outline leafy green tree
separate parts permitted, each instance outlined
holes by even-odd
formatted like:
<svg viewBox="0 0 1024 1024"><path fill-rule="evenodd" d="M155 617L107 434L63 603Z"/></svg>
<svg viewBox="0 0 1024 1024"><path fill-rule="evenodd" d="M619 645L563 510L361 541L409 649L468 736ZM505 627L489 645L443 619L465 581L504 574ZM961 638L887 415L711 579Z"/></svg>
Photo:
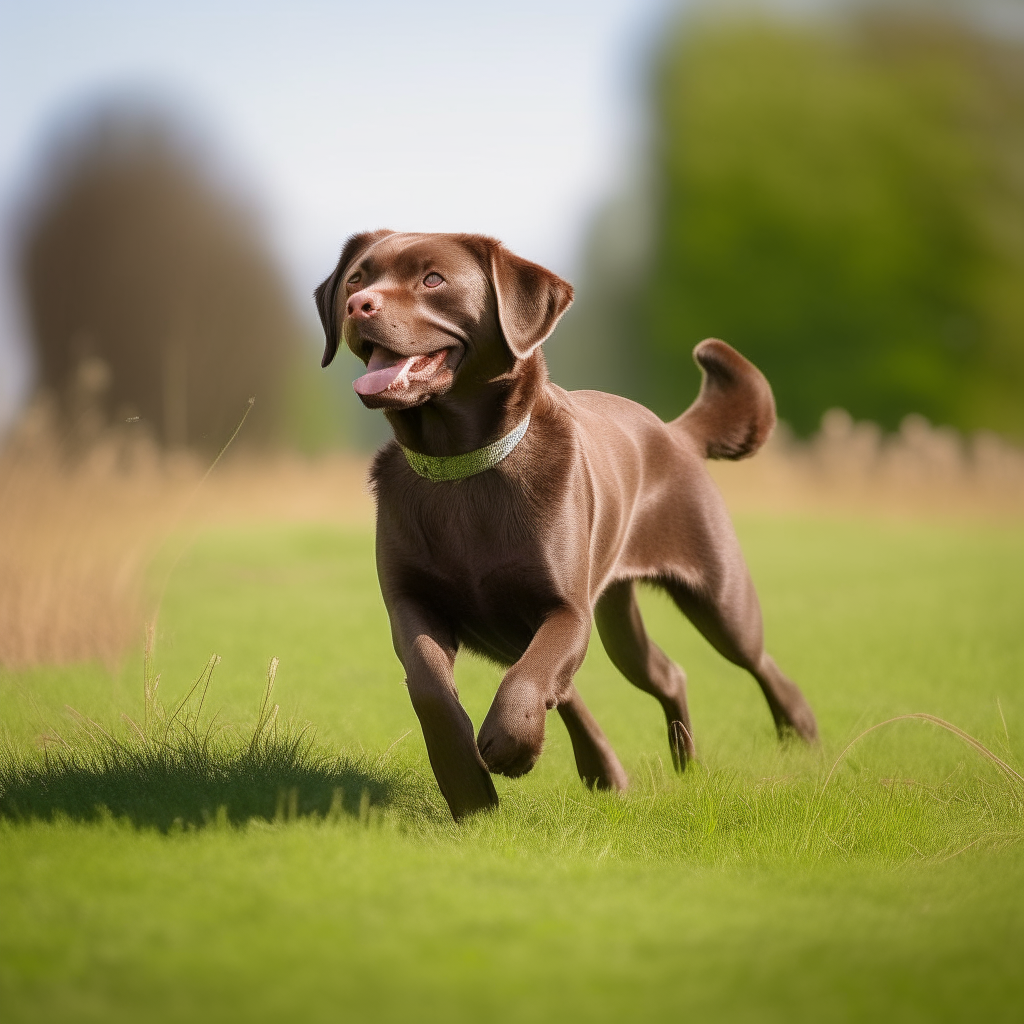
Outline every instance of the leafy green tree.
<svg viewBox="0 0 1024 1024"><path fill-rule="evenodd" d="M704 336L724 337L761 366L774 386L781 415L802 433L816 428L823 410L835 405L893 428L908 411L965 429L985 427L1024 437L1024 46L981 34L962 21L876 11L835 23L693 18L682 24L662 51L654 79L653 236L645 285L622 299L635 309L646 399L665 416L677 414L696 380L689 351Z"/></svg>

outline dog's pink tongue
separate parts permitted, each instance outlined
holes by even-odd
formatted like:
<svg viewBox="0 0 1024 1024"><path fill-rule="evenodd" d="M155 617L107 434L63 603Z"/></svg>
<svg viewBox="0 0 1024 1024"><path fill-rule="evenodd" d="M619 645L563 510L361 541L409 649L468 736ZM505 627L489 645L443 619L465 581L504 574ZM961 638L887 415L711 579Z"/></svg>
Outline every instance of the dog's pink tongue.
<svg viewBox="0 0 1024 1024"><path fill-rule="evenodd" d="M417 357L413 356L402 358L398 356L392 364L387 360L394 357L378 346L375 346L371 357L367 365L367 372L353 382L354 390L361 395L375 395L387 390Z"/></svg>

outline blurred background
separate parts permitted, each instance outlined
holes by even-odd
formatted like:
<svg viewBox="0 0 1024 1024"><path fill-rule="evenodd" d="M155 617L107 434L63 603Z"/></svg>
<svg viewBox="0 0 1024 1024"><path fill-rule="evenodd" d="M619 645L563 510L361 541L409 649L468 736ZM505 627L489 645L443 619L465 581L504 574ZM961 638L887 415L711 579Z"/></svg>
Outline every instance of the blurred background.
<svg viewBox="0 0 1024 1024"><path fill-rule="evenodd" d="M633 185L609 201L590 227L575 332L593 338L601 357L584 359L581 340L565 346L566 373L627 392L669 418L698 381L689 354L695 341L712 334L732 342L765 371L775 390L781 417L802 436L818 429L824 411L836 407L893 431L909 413L966 431L989 429L1024 438L1024 5L971 3L762 6L723 13L722 5L693 6L671 20L646 57L644 93L649 129Z"/></svg>
<svg viewBox="0 0 1024 1024"><path fill-rule="evenodd" d="M258 400L240 442L320 446L373 444L381 424L351 400L344 366L327 377L316 370L317 334L309 296L350 232L371 228L485 231L575 281L580 298L548 350L559 383L621 391L670 417L682 410L699 381L689 351L703 336L723 336L762 367L775 387L781 417L800 435L810 435L832 407L894 431L908 413L967 432L985 429L1024 439L1024 2L671 3L667 0L421 5L179 3L173 7L109 2L4 4L0 65L0 430L7 434L33 399L44 397L77 436L94 419L131 424L161 446L217 451L254 395Z"/></svg>
<svg viewBox="0 0 1024 1024"><path fill-rule="evenodd" d="M700 380L689 353L701 338L719 335L755 361L771 380L783 425L754 470L715 469L734 506L745 492L789 508L830 493L845 507L1024 510L1024 0L677 2L658 0L524 0L516 5L313 2L3 3L0 44L0 527L2 662L118 649L129 626L101 643L87 630L66 645L51 606L73 592L113 623L134 570L94 567L101 543L81 540L89 507L116 551L139 552L170 526L171 492L196 482L245 417L230 456L264 459L236 489L235 512L289 502L315 516L361 501L365 454L387 434L382 415L364 411L350 391L356 360L319 370L321 337L310 296L351 232L375 228L488 232L573 281L579 298L545 349L556 383L621 392L670 419L690 403Z"/></svg>

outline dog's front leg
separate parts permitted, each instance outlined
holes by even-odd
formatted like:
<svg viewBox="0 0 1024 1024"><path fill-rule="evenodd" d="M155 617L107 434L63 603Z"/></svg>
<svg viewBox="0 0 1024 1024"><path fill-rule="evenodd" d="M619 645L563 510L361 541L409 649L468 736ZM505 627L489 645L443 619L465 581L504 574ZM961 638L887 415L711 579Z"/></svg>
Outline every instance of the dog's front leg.
<svg viewBox="0 0 1024 1024"><path fill-rule="evenodd" d="M546 712L569 700L574 692L572 680L586 653L592 621L587 612L564 606L550 613L538 629L526 651L505 675L479 732L478 748L490 770L511 777L523 775L532 768L542 751Z"/></svg>
<svg viewBox="0 0 1024 1024"><path fill-rule="evenodd" d="M453 671L456 646L446 630L433 622L412 603L397 602L389 605L394 646L407 674L408 690L423 733L430 762L440 789L455 819L485 808L497 806L498 798L490 775L477 747L470 718L459 702Z"/></svg>

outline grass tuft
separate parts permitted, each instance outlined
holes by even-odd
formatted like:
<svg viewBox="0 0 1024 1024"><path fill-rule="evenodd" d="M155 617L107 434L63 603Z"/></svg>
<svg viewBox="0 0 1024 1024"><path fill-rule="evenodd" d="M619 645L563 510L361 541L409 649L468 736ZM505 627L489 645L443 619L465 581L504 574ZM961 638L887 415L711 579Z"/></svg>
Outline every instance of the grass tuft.
<svg viewBox="0 0 1024 1024"><path fill-rule="evenodd" d="M119 736L73 708L67 707L72 733L52 729L41 738L41 750L34 755L9 749L0 751L0 818L15 821L67 819L92 822L111 816L163 831L228 822L237 826L255 818L270 821L319 816L328 819L346 815L365 818L369 809L389 805L400 791L405 771L382 756L341 756L317 744L309 727L278 726L278 704L270 705L278 662L272 658L255 724L250 734L217 726L215 718L204 719L203 710L219 657L213 654L185 696L169 713L163 709L157 697L159 678L150 679L147 657L145 682L146 712L142 725L123 713L123 730Z"/></svg>

